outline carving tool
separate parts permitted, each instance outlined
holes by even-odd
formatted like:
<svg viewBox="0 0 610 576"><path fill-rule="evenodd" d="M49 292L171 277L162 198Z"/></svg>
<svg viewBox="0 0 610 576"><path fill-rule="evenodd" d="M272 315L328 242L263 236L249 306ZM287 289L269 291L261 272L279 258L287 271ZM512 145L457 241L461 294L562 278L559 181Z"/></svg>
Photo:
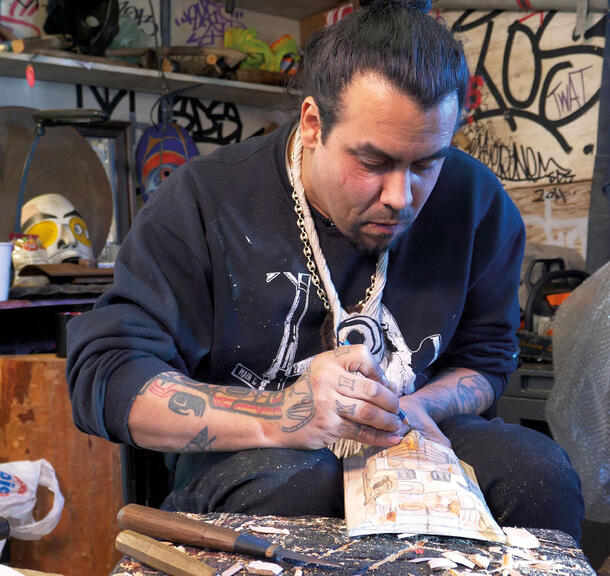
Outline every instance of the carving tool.
<svg viewBox="0 0 610 576"><path fill-rule="evenodd" d="M332 567L342 567L339 563L284 549L281 545L272 543L250 534L223 527L207 522L191 519L179 514L155 509L135 504L128 504L119 511L117 518L119 525L122 529L129 529L158 538L193 546L202 547L240 554L245 554L280 560L292 560L305 563L309 563Z"/></svg>
<svg viewBox="0 0 610 576"><path fill-rule="evenodd" d="M218 571L194 557L148 537L129 530L124 530L117 535L115 542L117 550L151 567L165 572L171 576L216 576Z"/></svg>

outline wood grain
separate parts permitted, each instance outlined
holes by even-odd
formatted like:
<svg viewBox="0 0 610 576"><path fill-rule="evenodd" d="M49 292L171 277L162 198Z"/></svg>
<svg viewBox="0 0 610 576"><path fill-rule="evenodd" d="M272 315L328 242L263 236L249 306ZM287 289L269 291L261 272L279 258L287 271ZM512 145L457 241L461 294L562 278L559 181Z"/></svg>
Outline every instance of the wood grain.
<svg viewBox="0 0 610 576"><path fill-rule="evenodd" d="M99 438L89 436L77 430L73 422L65 375L65 360L48 355L0 356L0 461L7 461L47 459L55 469L65 501L61 521L52 533L38 541L10 540L11 564L24 568L58 573L68 576L102 576L108 574L120 556L114 549L114 539L119 530L115 518L123 503L119 447ZM42 488L34 516L43 515L50 506L52 495Z"/></svg>
<svg viewBox="0 0 610 576"><path fill-rule="evenodd" d="M569 184L561 184L509 189L507 191L519 209L525 223L528 241L566 247L575 248L585 257L586 253L587 226L590 200L591 180Z"/></svg>
<svg viewBox="0 0 610 576"><path fill-rule="evenodd" d="M172 576L214 576L217 571L198 559L174 548L169 544L159 542L149 537L130 530L126 530L119 533L116 539L116 548L121 552L152 567L163 571Z"/></svg>

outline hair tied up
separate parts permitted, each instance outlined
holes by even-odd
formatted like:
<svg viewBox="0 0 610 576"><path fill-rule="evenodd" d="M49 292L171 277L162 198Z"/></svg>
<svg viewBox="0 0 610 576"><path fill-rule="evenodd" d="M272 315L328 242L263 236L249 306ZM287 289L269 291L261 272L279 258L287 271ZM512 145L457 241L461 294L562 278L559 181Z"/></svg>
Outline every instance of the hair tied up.
<svg viewBox="0 0 610 576"><path fill-rule="evenodd" d="M372 11L382 10L386 8L394 8L398 5L405 9L412 10L425 13L429 12L432 6L432 0L360 0L360 6L369 10Z"/></svg>

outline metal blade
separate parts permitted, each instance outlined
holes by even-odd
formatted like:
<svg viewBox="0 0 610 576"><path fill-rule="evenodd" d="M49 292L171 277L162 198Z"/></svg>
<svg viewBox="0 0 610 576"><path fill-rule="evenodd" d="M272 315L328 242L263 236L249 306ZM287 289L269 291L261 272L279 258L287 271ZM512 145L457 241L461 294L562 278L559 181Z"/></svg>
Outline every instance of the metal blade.
<svg viewBox="0 0 610 576"><path fill-rule="evenodd" d="M340 568L344 566L340 564L324 559L288 550L278 546L273 552L273 556L278 560L283 560L287 559L294 560L305 563L310 563L324 566Z"/></svg>

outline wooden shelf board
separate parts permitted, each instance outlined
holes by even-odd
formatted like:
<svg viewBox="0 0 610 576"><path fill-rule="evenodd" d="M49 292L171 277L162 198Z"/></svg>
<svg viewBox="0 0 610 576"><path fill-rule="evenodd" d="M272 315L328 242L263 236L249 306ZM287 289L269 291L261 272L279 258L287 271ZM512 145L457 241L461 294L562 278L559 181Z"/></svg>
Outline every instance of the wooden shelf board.
<svg viewBox="0 0 610 576"><path fill-rule="evenodd" d="M292 19L300 20L316 13L330 9L343 3L345 3L337 0L308 0L304 2L301 0L236 0L236 8L240 8Z"/></svg>
<svg viewBox="0 0 610 576"><path fill-rule="evenodd" d="M28 64L33 64L37 81L43 81L98 86L116 89L122 89L148 93L160 93L162 82L157 71L99 63L91 63L63 58L44 56L33 57L29 54L0 53L0 76L7 76L25 78L25 70ZM256 84L172 73L165 74L171 91L181 90L181 95L197 97L209 101L217 100L264 108L280 108L287 104L287 96L283 88L275 86Z"/></svg>

